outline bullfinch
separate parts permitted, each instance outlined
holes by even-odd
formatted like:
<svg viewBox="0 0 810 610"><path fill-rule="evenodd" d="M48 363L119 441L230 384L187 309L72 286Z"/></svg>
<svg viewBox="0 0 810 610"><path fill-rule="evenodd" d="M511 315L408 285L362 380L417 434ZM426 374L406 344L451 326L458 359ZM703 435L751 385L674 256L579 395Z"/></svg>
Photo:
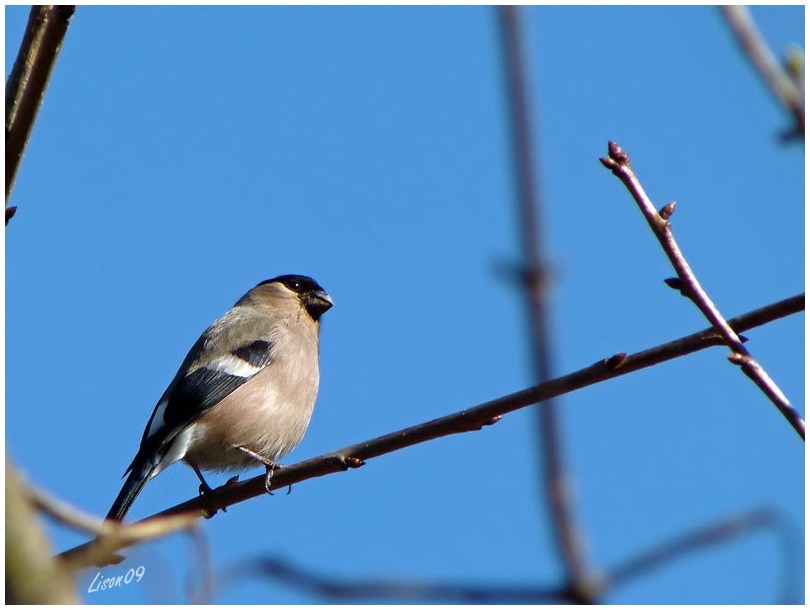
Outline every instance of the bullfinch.
<svg viewBox="0 0 810 610"><path fill-rule="evenodd" d="M107 519L121 520L147 482L175 462L183 460L196 472L204 490L210 490L200 471L240 471L262 463L267 468L267 483L278 460L299 444L310 421L319 387L319 319L333 304L332 299L314 279L301 275L284 275L260 283L244 295L203 333L189 351L175 376L159 400L145 429L138 452L125 473L128 477L108 514Z"/></svg>

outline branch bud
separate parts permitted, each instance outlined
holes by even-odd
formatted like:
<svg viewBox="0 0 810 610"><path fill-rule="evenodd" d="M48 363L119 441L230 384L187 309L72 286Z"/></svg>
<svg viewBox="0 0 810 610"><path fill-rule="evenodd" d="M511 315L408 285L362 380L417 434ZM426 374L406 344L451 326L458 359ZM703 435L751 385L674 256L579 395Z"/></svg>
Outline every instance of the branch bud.
<svg viewBox="0 0 810 610"><path fill-rule="evenodd" d="M665 221L669 219L673 214L676 206L676 202L672 201L667 204L660 209L659 214Z"/></svg>

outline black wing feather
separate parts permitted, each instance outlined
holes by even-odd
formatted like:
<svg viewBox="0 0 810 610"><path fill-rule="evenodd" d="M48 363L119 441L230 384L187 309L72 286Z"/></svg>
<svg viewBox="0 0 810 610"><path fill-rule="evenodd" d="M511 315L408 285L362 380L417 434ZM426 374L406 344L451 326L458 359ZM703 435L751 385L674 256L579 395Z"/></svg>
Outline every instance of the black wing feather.
<svg viewBox="0 0 810 610"><path fill-rule="evenodd" d="M187 424L196 419L254 376L247 377L229 374L225 371L203 367L182 378L172 394L164 414L164 423L171 428ZM272 342L265 340L256 340L251 343L232 350L231 354L257 368L257 372L272 362Z"/></svg>
<svg viewBox="0 0 810 610"><path fill-rule="evenodd" d="M273 343L267 340L257 340L247 345L240 347L232 351L233 355L243 360L253 366L262 368L268 364L272 359L272 351Z"/></svg>
<svg viewBox="0 0 810 610"><path fill-rule="evenodd" d="M203 367L184 377L174 390L164 413L164 424L170 428L183 425L192 421L217 404L232 392L249 380L251 377L242 377Z"/></svg>

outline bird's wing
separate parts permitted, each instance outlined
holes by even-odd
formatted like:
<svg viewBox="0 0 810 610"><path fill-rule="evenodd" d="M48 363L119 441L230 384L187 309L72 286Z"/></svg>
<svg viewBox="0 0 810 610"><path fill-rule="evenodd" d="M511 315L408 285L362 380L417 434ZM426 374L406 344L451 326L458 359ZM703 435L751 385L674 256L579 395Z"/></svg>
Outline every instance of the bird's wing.
<svg viewBox="0 0 810 610"><path fill-rule="evenodd" d="M184 364L157 404L145 430L140 449L128 471L147 456L151 456L153 460L160 461L174 438L188 426L257 374L273 361L274 342L268 338L250 340L182 375L183 370L189 370ZM188 354L187 359L192 359L200 344L211 338L203 335Z"/></svg>
<svg viewBox="0 0 810 610"><path fill-rule="evenodd" d="M156 409L156 415L162 415L153 419L152 425L175 427L183 427L200 417L211 408L266 367L273 360L273 342L267 339L258 339L242 345L194 370L180 379L170 396L166 397L165 406L160 414ZM147 430L147 436L151 435L152 430Z"/></svg>

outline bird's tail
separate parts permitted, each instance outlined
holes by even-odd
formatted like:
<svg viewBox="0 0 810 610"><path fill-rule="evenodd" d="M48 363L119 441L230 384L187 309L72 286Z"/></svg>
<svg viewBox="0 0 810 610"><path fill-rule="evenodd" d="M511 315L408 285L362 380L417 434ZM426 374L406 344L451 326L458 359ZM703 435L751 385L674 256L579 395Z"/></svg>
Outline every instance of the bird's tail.
<svg viewBox="0 0 810 610"><path fill-rule="evenodd" d="M122 488L108 513L106 518L110 520L121 521L128 511L132 504L147 482L154 476L157 465L153 464L149 460L137 464L134 463L128 476Z"/></svg>

